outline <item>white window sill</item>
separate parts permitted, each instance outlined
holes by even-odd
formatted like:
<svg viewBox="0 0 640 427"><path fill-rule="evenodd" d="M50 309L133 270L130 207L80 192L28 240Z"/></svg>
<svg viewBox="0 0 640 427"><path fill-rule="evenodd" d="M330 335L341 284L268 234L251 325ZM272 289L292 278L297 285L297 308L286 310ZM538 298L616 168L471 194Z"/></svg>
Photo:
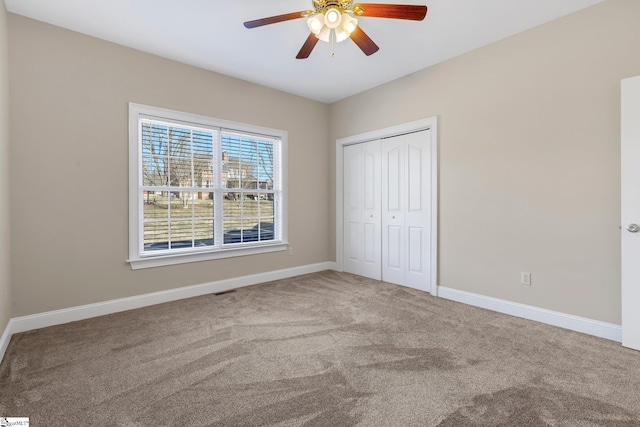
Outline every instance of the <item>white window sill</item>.
<svg viewBox="0 0 640 427"><path fill-rule="evenodd" d="M272 244L248 247L242 247L219 249L205 252L172 254L151 256L127 260L130 264L133 270L164 266L187 263L235 257L258 254L267 253L287 250L288 243L284 242Z"/></svg>

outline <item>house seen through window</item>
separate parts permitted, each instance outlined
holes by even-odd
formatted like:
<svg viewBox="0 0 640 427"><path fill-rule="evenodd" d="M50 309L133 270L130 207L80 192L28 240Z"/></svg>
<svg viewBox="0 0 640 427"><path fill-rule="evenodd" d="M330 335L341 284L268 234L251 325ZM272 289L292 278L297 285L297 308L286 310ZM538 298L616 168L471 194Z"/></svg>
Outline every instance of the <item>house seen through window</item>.
<svg viewBox="0 0 640 427"><path fill-rule="evenodd" d="M131 104L130 121L135 121L135 141L136 171L131 171L130 178L136 175L135 196L136 213L131 216L130 235L130 258L133 262L150 258L209 253L213 259L225 251L224 256L252 253L246 249L266 247L284 243L285 227L284 221L283 162L283 141L287 135L281 131L264 129L234 123L234 129L216 124L229 125L218 120ZM134 155L134 147L130 147L130 155ZM130 123L132 132L134 123Z"/></svg>

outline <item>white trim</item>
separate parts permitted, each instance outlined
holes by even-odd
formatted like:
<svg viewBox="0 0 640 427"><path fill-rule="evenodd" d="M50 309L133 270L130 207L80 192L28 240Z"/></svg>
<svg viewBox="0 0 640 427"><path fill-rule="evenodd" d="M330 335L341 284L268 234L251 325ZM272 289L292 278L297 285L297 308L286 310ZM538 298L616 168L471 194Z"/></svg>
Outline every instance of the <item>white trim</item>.
<svg viewBox="0 0 640 427"><path fill-rule="evenodd" d="M13 332L13 323L14 323L13 319L9 319L9 321L5 328L4 332L0 338L0 364L3 359L11 339Z"/></svg>
<svg viewBox="0 0 640 427"><path fill-rule="evenodd" d="M428 129L431 130L431 200L431 283L430 294L437 297L439 287L437 286L438 274L438 184L438 166L439 162L438 137L438 121L436 116L432 117L369 132L342 138L336 139L336 265L337 271L343 271L343 222L344 211L343 201L344 169L343 146L376 140Z"/></svg>
<svg viewBox="0 0 640 427"><path fill-rule="evenodd" d="M178 288L135 296L58 310L10 319L11 327L6 329L12 334L66 323L153 305L213 293L221 292L246 286L327 270L335 270L335 263L329 262L314 264L228 279L196 285Z"/></svg>
<svg viewBox="0 0 640 427"><path fill-rule="evenodd" d="M539 322L550 325L607 339L618 342L622 341L622 326L581 317L518 303L445 287L440 286L439 289L439 297L450 300L522 318Z"/></svg>
<svg viewBox="0 0 640 427"><path fill-rule="evenodd" d="M186 254L175 253L162 256L152 256L145 258L141 257L138 259L127 260L130 264L132 270L179 264L218 259L274 252L287 250L288 246L287 242L275 244L267 244L260 246L229 248L217 251L204 251L200 253L191 252Z"/></svg>
<svg viewBox="0 0 640 427"><path fill-rule="evenodd" d="M338 139L339 146L348 145L366 142L384 138L387 138L404 134L429 129L436 129L437 125L437 116L423 119L368 132Z"/></svg>

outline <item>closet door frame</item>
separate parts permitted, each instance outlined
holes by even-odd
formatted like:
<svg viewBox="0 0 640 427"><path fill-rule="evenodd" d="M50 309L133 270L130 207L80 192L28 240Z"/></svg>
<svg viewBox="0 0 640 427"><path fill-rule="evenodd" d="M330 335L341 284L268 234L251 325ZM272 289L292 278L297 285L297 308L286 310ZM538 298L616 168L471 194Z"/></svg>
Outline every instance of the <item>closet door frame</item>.
<svg viewBox="0 0 640 427"><path fill-rule="evenodd" d="M430 243L431 249L430 269L431 273L430 282L430 294L434 296L438 295L438 287L437 283L438 275L438 244L438 162L438 145L437 116L411 122L343 138L336 140L336 262L337 271L343 271L343 259L344 253L343 249L344 193L344 165L343 152L344 146L392 137L422 130L430 130L430 137L431 163L430 167L431 179L431 239Z"/></svg>

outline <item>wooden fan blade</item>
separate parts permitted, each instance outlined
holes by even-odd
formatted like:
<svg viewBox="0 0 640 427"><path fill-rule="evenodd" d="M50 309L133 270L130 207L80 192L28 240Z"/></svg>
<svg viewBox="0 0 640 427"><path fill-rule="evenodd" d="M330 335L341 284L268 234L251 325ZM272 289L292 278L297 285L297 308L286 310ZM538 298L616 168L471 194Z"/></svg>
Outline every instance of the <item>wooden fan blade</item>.
<svg viewBox="0 0 640 427"><path fill-rule="evenodd" d="M351 33L350 37L356 44L367 56L371 55L379 50L379 48L367 34L358 26L355 31Z"/></svg>
<svg viewBox="0 0 640 427"><path fill-rule="evenodd" d="M265 18L244 22L244 26L247 28L253 28L285 21L290 20L301 18L306 11L302 11L298 12L294 12Z"/></svg>
<svg viewBox="0 0 640 427"><path fill-rule="evenodd" d="M389 18L420 21L425 18L427 11L427 6L413 5L389 4L355 4L352 8L357 16Z"/></svg>
<svg viewBox="0 0 640 427"><path fill-rule="evenodd" d="M311 32L309 36L307 39L300 50L296 57L298 59L307 59L316 45L319 39L312 33Z"/></svg>

